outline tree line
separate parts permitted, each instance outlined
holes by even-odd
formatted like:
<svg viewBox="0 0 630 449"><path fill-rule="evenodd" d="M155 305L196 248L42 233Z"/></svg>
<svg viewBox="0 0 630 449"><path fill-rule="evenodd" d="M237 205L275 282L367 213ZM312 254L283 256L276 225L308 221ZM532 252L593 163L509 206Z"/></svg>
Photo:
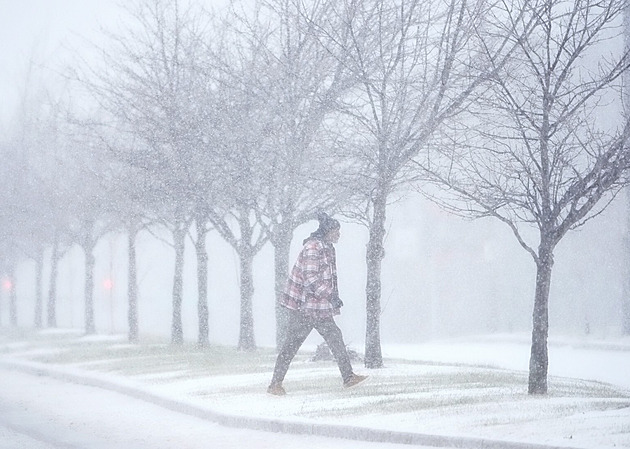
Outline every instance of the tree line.
<svg viewBox="0 0 630 449"><path fill-rule="evenodd" d="M219 12L182 0L141 0L127 7L121 29L103 30L108 41L65 70L66 90L57 97L44 90L25 95L12 138L2 144L4 188L1 192L0 270L10 275L25 257L37 261L35 327L56 326L56 269L66 250L78 244L85 254L84 332L94 333L94 247L107 232L121 232L128 237L128 303L129 341L138 341L136 237L143 229L168 232L174 253L171 342L182 345L183 260L186 239L192 240L197 258L199 345L208 345L208 232L216 232L231 245L239 258L240 310L239 350L256 349L252 308L254 256L268 243L274 249L276 295L281 296L289 266L289 250L294 230L323 209L367 226L365 366L371 368L383 367L380 332L381 280L388 205L404 192L415 191L455 213L471 217L491 216L505 223L536 266L529 393L547 393L548 308L554 248L567 233L602 212L626 183L630 159L627 144L630 125L621 107L623 79L630 62L623 40L625 0L522 0L507 2L488 0L237 0ZM42 274L46 250L51 254L47 305L43 305ZM276 307L277 343L283 339L285 317L281 307ZM10 321L16 323L14 292L10 300Z"/></svg>

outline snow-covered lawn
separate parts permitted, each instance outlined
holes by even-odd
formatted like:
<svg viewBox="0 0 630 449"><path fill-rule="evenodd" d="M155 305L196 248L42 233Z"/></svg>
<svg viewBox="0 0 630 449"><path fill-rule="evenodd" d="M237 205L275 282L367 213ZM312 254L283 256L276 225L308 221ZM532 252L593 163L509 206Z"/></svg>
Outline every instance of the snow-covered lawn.
<svg viewBox="0 0 630 449"><path fill-rule="evenodd" d="M559 340L550 344L549 394L541 398L527 395L528 344L525 336L489 336L409 346L384 346L386 368L368 371L355 361L355 371L368 373L371 377L364 385L348 390L342 388L339 374L334 362L311 362L312 348L305 348L294 361L285 381L286 397L270 397L265 391L273 369L274 351L268 348L252 353L243 353L227 347L196 348L193 344L177 348L162 342L144 342L138 346L125 343L124 336L82 336L76 333L43 331L36 334L4 331L0 337L0 359L36 362L56 369L102 376L111 381L132 385L151 393L225 414L306 423L321 423L407 432L586 448L630 447L630 341Z"/></svg>

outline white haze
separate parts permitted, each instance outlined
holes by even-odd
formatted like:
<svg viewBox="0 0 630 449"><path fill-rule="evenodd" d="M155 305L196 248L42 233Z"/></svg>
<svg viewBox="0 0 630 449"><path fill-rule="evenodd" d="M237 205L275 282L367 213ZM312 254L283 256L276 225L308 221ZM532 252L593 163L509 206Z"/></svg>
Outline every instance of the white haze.
<svg viewBox="0 0 630 449"><path fill-rule="evenodd" d="M382 340L389 343L413 343L435 338L478 333L529 331L534 293L535 270L532 258L520 247L507 227L493 220L467 221L449 215L412 193L406 199L390 206L382 279ZM620 308L628 262L624 252L624 235L627 231L627 198L618 197L607 211L587 224L581 231L570 233L557 247L550 300L550 334L560 334L614 336L620 333ZM17 107L30 59L46 83L55 79L52 69L69 54L68 48L84 45L78 35L99 41L98 25L115 24L119 13L115 1L91 0L0 0L0 130L5 130ZM139 333L170 335L173 250L150 234L139 236ZM208 236L209 264L210 339L218 343L237 344L239 314L238 261L232 249L214 233ZM96 250L95 314L97 333L124 332L126 327L126 238L120 234L103 238ZM366 229L344 222L338 252L340 293L346 305L339 320L348 344L357 349L363 348L365 325L364 297ZM60 266L58 305L58 326L83 326L83 257L77 247L66 255ZM274 344L273 253L269 245L255 258L254 322L258 345ZM189 241L186 257L183 314L185 339L196 340L197 331L196 269L193 248ZM18 317L19 326L31 326L34 317L34 262L24 262L17 271ZM291 255L292 263L303 238L315 228L314 221L296 230ZM0 324L5 325L8 317L7 294L4 290L0 299ZM111 277L115 286L110 292L103 287L104 280Z"/></svg>
<svg viewBox="0 0 630 449"><path fill-rule="evenodd" d="M491 220L468 221L446 214L427 201L412 197L391 207L382 279L383 287L382 339L390 343L415 343L433 338L492 332L523 332L530 328L535 272L532 259L517 243L506 226ZM624 261L623 244L625 205L621 198L605 213L565 239L556 252L550 304L550 334L584 335L587 331L600 337L619 336ZM173 248L146 232L138 239L139 321L140 333L168 336L170 331L173 258ZM238 260L232 249L214 233L208 236L209 274L210 339L218 343L237 344L239 317ZM341 241L337 245L340 291L345 303L339 322L348 343L356 349L363 349L365 324L364 299L366 230L357 224L343 223ZM126 236L111 234L102 239L96 250L95 286L95 310L96 328L99 333L124 332L126 328ZM254 260L254 318L257 344L271 346L274 341L273 251L269 245ZM58 288L58 326L82 327L83 322L83 258L81 250L74 248L61 261ZM189 241L186 254L183 313L185 338L195 341L197 333L196 261L193 246ZM18 322L28 327L33 321L35 264L31 262L21 264L16 282L18 298ZM295 260L301 242L317 225L313 221L295 230L290 260ZM7 298L4 292L0 316L7 318ZM104 281L111 278L114 286L111 291L104 287Z"/></svg>

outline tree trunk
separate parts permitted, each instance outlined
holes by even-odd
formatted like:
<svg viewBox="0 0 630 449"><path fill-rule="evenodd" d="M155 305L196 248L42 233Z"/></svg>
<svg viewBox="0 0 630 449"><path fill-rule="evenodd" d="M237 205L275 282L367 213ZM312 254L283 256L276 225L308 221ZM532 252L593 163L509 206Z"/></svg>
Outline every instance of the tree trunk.
<svg viewBox="0 0 630 449"><path fill-rule="evenodd" d="M209 345L209 321L208 298L208 256L206 246L206 230L203 222L197 220L197 240L195 245L196 249L197 261L198 295L198 345L203 347Z"/></svg>
<svg viewBox="0 0 630 449"><path fill-rule="evenodd" d="M172 299L173 308L171 336L171 343L177 345L183 345L183 329L181 307L182 309L183 289L183 279L184 257L185 242L186 230L178 226L173 232L174 245L175 251L175 262Z"/></svg>
<svg viewBox="0 0 630 449"><path fill-rule="evenodd" d="M386 191L382 189L375 192L372 201L374 209L374 215L369 231L369 237L366 254L367 270L366 299L366 335L365 358L365 367L373 369L383 367L380 334L381 267L384 256L384 248L383 243L385 235L386 207Z"/></svg>
<svg viewBox="0 0 630 449"><path fill-rule="evenodd" d="M278 232L273 241L274 245L275 284L275 294L276 332L276 347L278 351L286 337L286 331L288 319L288 313L286 308L280 305L281 300L285 289L289 268L289 258L291 241L293 236L289 226L281 224Z"/></svg>
<svg viewBox="0 0 630 449"><path fill-rule="evenodd" d="M626 187L625 191L626 213L624 240L624 249L626 253L622 299L622 321L621 326L623 335L630 336L630 256L630 187ZM630 4L626 4L623 15L624 43L624 51L628 52L630 49ZM629 119L628 112L630 105L630 93L624 88L622 97L625 113L625 119ZM624 85L629 85L630 81L630 71L625 70L623 77Z"/></svg>
<svg viewBox="0 0 630 449"><path fill-rule="evenodd" d="M624 238L624 250L626 254L626 261L623 272L624 279L623 283L622 300L621 298L622 304L621 327L623 335L630 335L630 256L630 230L630 188L626 188L626 214ZM626 23L630 25L630 14L625 17L627 22ZM630 40L630 26L627 30L627 35ZM628 8L628 12L630 12L630 8Z"/></svg>
<svg viewBox="0 0 630 449"><path fill-rule="evenodd" d="M137 237L138 230L133 225L129 228L128 239L128 340L132 343L137 343L139 338L138 321L138 296L137 271L136 237Z"/></svg>
<svg viewBox="0 0 630 449"><path fill-rule="evenodd" d="M253 291L253 273L252 275L253 255L249 247L239 250L240 268L240 287L241 297L240 320L240 329L238 347L239 350L248 351L252 351L256 349L254 334L253 311L252 303Z"/></svg>
<svg viewBox="0 0 630 449"><path fill-rule="evenodd" d="M85 332L87 335L96 334L94 316L94 274L95 258L93 254L93 246L91 245L84 249L85 253L85 284L84 288L85 304Z"/></svg>
<svg viewBox="0 0 630 449"><path fill-rule="evenodd" d="M36 264L36 276L35 283L36 295L35 300L34 323L34 327L41 330L42 326L43 294L42 289L43 274L44 264L44 250L43 248L37 253Z"/></svg>
<svg viewBox="0 0 630 449"><path fill-rule="evenodd" d="M47 327L57 327L56 316L56 303L57 287L58 263L60 258L59 249L59 240L57 235L55 232L51 254L51 265L48 295L47 310Z"/></svg>
<svg viewBox="0 0 630 449"><path fill-rule="evenodd" d="M621 307L622 311L621 316L621 325L622 335L630 336L630 256L630 230L630 188L626 188L626 202L627 210L624 230L623 245L624 251L626 254L625 262L622 272L623 277L622 288Z"/></svg>
<svg viewBox="0 0 630 449"><path fill-rule="evenodd" d="M548 338L549 319L548 314L548 306L553 260L553 248L551 244L545 243L545 238L543 237L539 250L537 265L536 287L534 308L533 313L533 319L531 353L529 368L529 383L528 390L529 394L546 394L548 389L547 384L548 362L548 348L547 344Z"/></svg>

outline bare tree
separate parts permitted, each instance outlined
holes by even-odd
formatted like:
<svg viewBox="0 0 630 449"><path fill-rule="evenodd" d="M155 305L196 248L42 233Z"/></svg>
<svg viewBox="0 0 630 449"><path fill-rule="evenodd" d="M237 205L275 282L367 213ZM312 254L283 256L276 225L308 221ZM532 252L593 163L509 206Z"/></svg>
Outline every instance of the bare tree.
<svg viewBox="0 0 630 449"><path fill-rule="evenodd" d="M61 215L59 209L58 192L54 184L60 141L59 137L62 112L61 102L53 96L49 88L42 83L37 83L37 75L32 62L26 75L19 106L7 136L7 144L3 152L4 168L8 171L1 176L5 182L2 201L6 212L3 216L7 222L2 224L3 234L7 241L8 246L3 252L6 257L11 254L15 264L27 259L32 259L36 265L34 284L35 288L34 327L42 328L44 256L52 240Z"/></svg>
<svg viewBox="0 0 630 449"><path fill-rule="evenodd" d="M7 141L0 143L0 156L4 162L0 167L0 175L3 180L4 188L0 190L0 206L4 212L0 217L0 272L2 276L2 289L8 298L8 308L9 324L13 326L17 325L17 314L15 290L16 286L15 273L16 266L23 257L20 253L19 244L21 238L20 225L24 216L21 204L21 195L23 191L20 187L20 177L24 173L20 170L21 149Z"/></svg>
<svg viewBox="0 0 630 449"><path fill-rule="evenodd" d="M467 215L495 217L509 226L520 244L532 257L537 267L529 380L529 394L545 394L547 390L548 349L548 309L554 249L565 235L602 211L621 188L630 160L627 144L630 125L611 105L618 104L621 75L627 70L630 60L621 46L610 45L621 40L621 15L627 2L618 0L597 1L578 1L546 0L538 3L530 12L537 21L536 31L518 41L518 52L513 54L509 65L494 76L492 88L471 107L469 121L452 122L442 141L418 164L434 183L447 189L435 193L434 199L450 209ZM514 23L512 17L503 17L503 23ZM535 236L528 231L536 228Z"/></svg>
<svg viewBox="0 0 630 449"><path fill-rule="evenodd" d="M35 261L35 278L33 282L35 289L34 326L39 329L42 325L42 293L44 252L47 244L46 239L51 227L47 221L48 209L45 200L47 195L43 193L40 172L41 167L37 166L38 155L36 153L40 150L35 143L36 137L42 130L35 124L36 120L20 122L18 134L11 142L12 151L3 154L4 165L9 170L3 177L5 188L5 197L2 202L5 211L2 225L4 242L3 247L5 262L8 266L10 293L10 323L17 326L17 308L16 273L19 264L28 259Z"/></svg>
<svg viewBox="0 0 630 449"><path fill-rule="evenodd" d="M96 262L94 251L100 239L112 229L113 222L110 210L111 186L106 176L108 159L105 148L91 136L83 133L83 129L76 127L73 122L67 132L62 165L64 172L63 196L65 203L63 208L68 217L68 226L64 229L72 243L78 245L83 250L85 271L84 284L84 299L85 331L87 335L96 333L94 310L94 270Z"/></svg>
<svg viewBox="0 0 630 449"><path fill-rule="evenodd" d="M79 177L66 176L67 172L77 175L74 171L74 160L67 151L68 140L67 121L65 125L61 112L56 121L54 133L49 135L44 152L46 157L44 165L45 169L40 187L41 191L46 193L45 203L48 208L47 219L52 228L48 236L48 243L50 247L50 265L47 296L46 313L46 326L51 327L57 327L57 286L59 263L64 256L72 247L74 243L72 235L73 225L72 209L71 205L76 205L74 192L83 190L83 182ZM81 159L79 153L77 162Z"/></svg>
<svg viewBox="0 0 630 449"><path fill-rule="evenodd" d="M358 87L345 97L345 112L352 121L344 157L358 162L362 168L350 178L362 196L362 201L347 214L365 224L369 231L366 258L367 267L366 306L367 313L365 359L366 368L382 367L380 339L381 266L385 256L386 212L388 203L418 174L409 169L413 158L426 151L432 138L443 122L463 112L471 100L471 96L509 56L514 44L498 33L486 50L497 66L490 65L478 37L479 33L495 31L488 24L487 19L492 8L500 8L496 3L482 0L469 2L460 0L442 1L399 0L394 2L379 0L361 1L347 0L340 3L338 12L347 26L334 40L337 46L334 53L345 55L344 60L358 82ZM530 24L522 21L520 32L525 34ZM521 12L521 4L513 7Z"/></svg>
<svg viewBox="0 0 630 449"><path fill-rule="evenodd" d="M630 268L626 262L624 267L623 276L622 296L621 301L621 330L622 334L627 336L630 335ZM625 233L623 241L624 249L626 253L630 253L630 216L627 215L625 222ZM627 208L630 203L630 189L627 187L625 197Z"/></svg>
<svg viewBox="0 0 630 449"><path fill-rule="evenodd" d="M330 160L330 139L326 139L326 121L337 108L337 100L352 84L342 59L323 44L327 40L326 33L341 26L332 2L289 0L264 0L256 2L249 15L235 11L236 31L242 45L252 56L252 72L255 76L243 81L249 86L249 93L265 108L263 147L266 155L265 168L260 185L259 209L264 221L269 239L274 248L276 304L276 344L282 344L285 331L284 309L278 305L285 286L289 265L289 252L294 229L302 223L314 219L318 210L338 211L349 196L349 188L337 182L336 167Z"/></svg>
<svg viewBox="0 0 630 449"><path fill-rule="evenodd" d="M108 145L117 159L133 167L141 181L142 203L152 216L151 221L160 223L170 231L175 252L175 268L173 276L173 313L171 331L171 339L174 344L183 344L183 335L181 309L183 297L183 270L185 241L198 209L199 185L195 164L203 155L198 145L200 141L199 131L205 117L199 114L197 90L200 84L197 69L203 48L203 18L195 8L177 0L145 0L129 7L128 12L133 24L118 34L110 34L112 47L102 50L106 67L92 67L89 76L82 76L102 108L113 118L117 128L127 136L127 143L112 143Z"/></svg>
<svg viewBox="0 0 630 449"><path fill-rule="evenodd" d="M622 289L623 293L622 302L622 333L625 335L630 335L630 263L626 262L623 273L624 279ZM625 194L627 211L627 216L625 224L624 250L630 255L630 188L627 188ZM624 112L626 116L630 116L630 71L626 71L623 78L624 82L623 100L624 108ZM630 51L630 4L627 4L624 13L624 47L626 51Z"/></svg>
<svg viewBox="0 0 630 449"><path fill-rule="evenodd" d="M99 125L96 129L88 127L94 135L99 136L101 144L107 146L109 155L105 177L109 185L110 201L111 206L107 211L112 221L112 230L126 233L127 239L127 295L128 309L127 313L128 331L128 340L133 343L139 342L139 288L136 239L141 232L150 230L155 225L157 220L156 207L151 176L145 165L137 161L137 152L131 149L143 144L128 130L124 124L109 129L109 123L104 127Z"/></svg>
<svg viewBox="0 0 630 449"><path fill-rule="evenodd" d="M269 239L261 220L259 204L261 193L261 182L267 167L266 154L262 147L266 111L261 109L255 98L249 95L247 85L237 81L243 77L242 71L240 76L231 76L227 79L215 78L219 83L213 94L215 100L207 105L213 109L206 114L211 126L207 135L214 149L212 160L206 174L214 173L215 193L206 191L204 207L204 215L221 236L236 252L239 258L240 278L240 317L238 346L240 350L250 351L256 349L253 315L253 261L255 256ZM248 67L240 67L248 72ZM212 185L209 181L206 186Z"/></svg>

